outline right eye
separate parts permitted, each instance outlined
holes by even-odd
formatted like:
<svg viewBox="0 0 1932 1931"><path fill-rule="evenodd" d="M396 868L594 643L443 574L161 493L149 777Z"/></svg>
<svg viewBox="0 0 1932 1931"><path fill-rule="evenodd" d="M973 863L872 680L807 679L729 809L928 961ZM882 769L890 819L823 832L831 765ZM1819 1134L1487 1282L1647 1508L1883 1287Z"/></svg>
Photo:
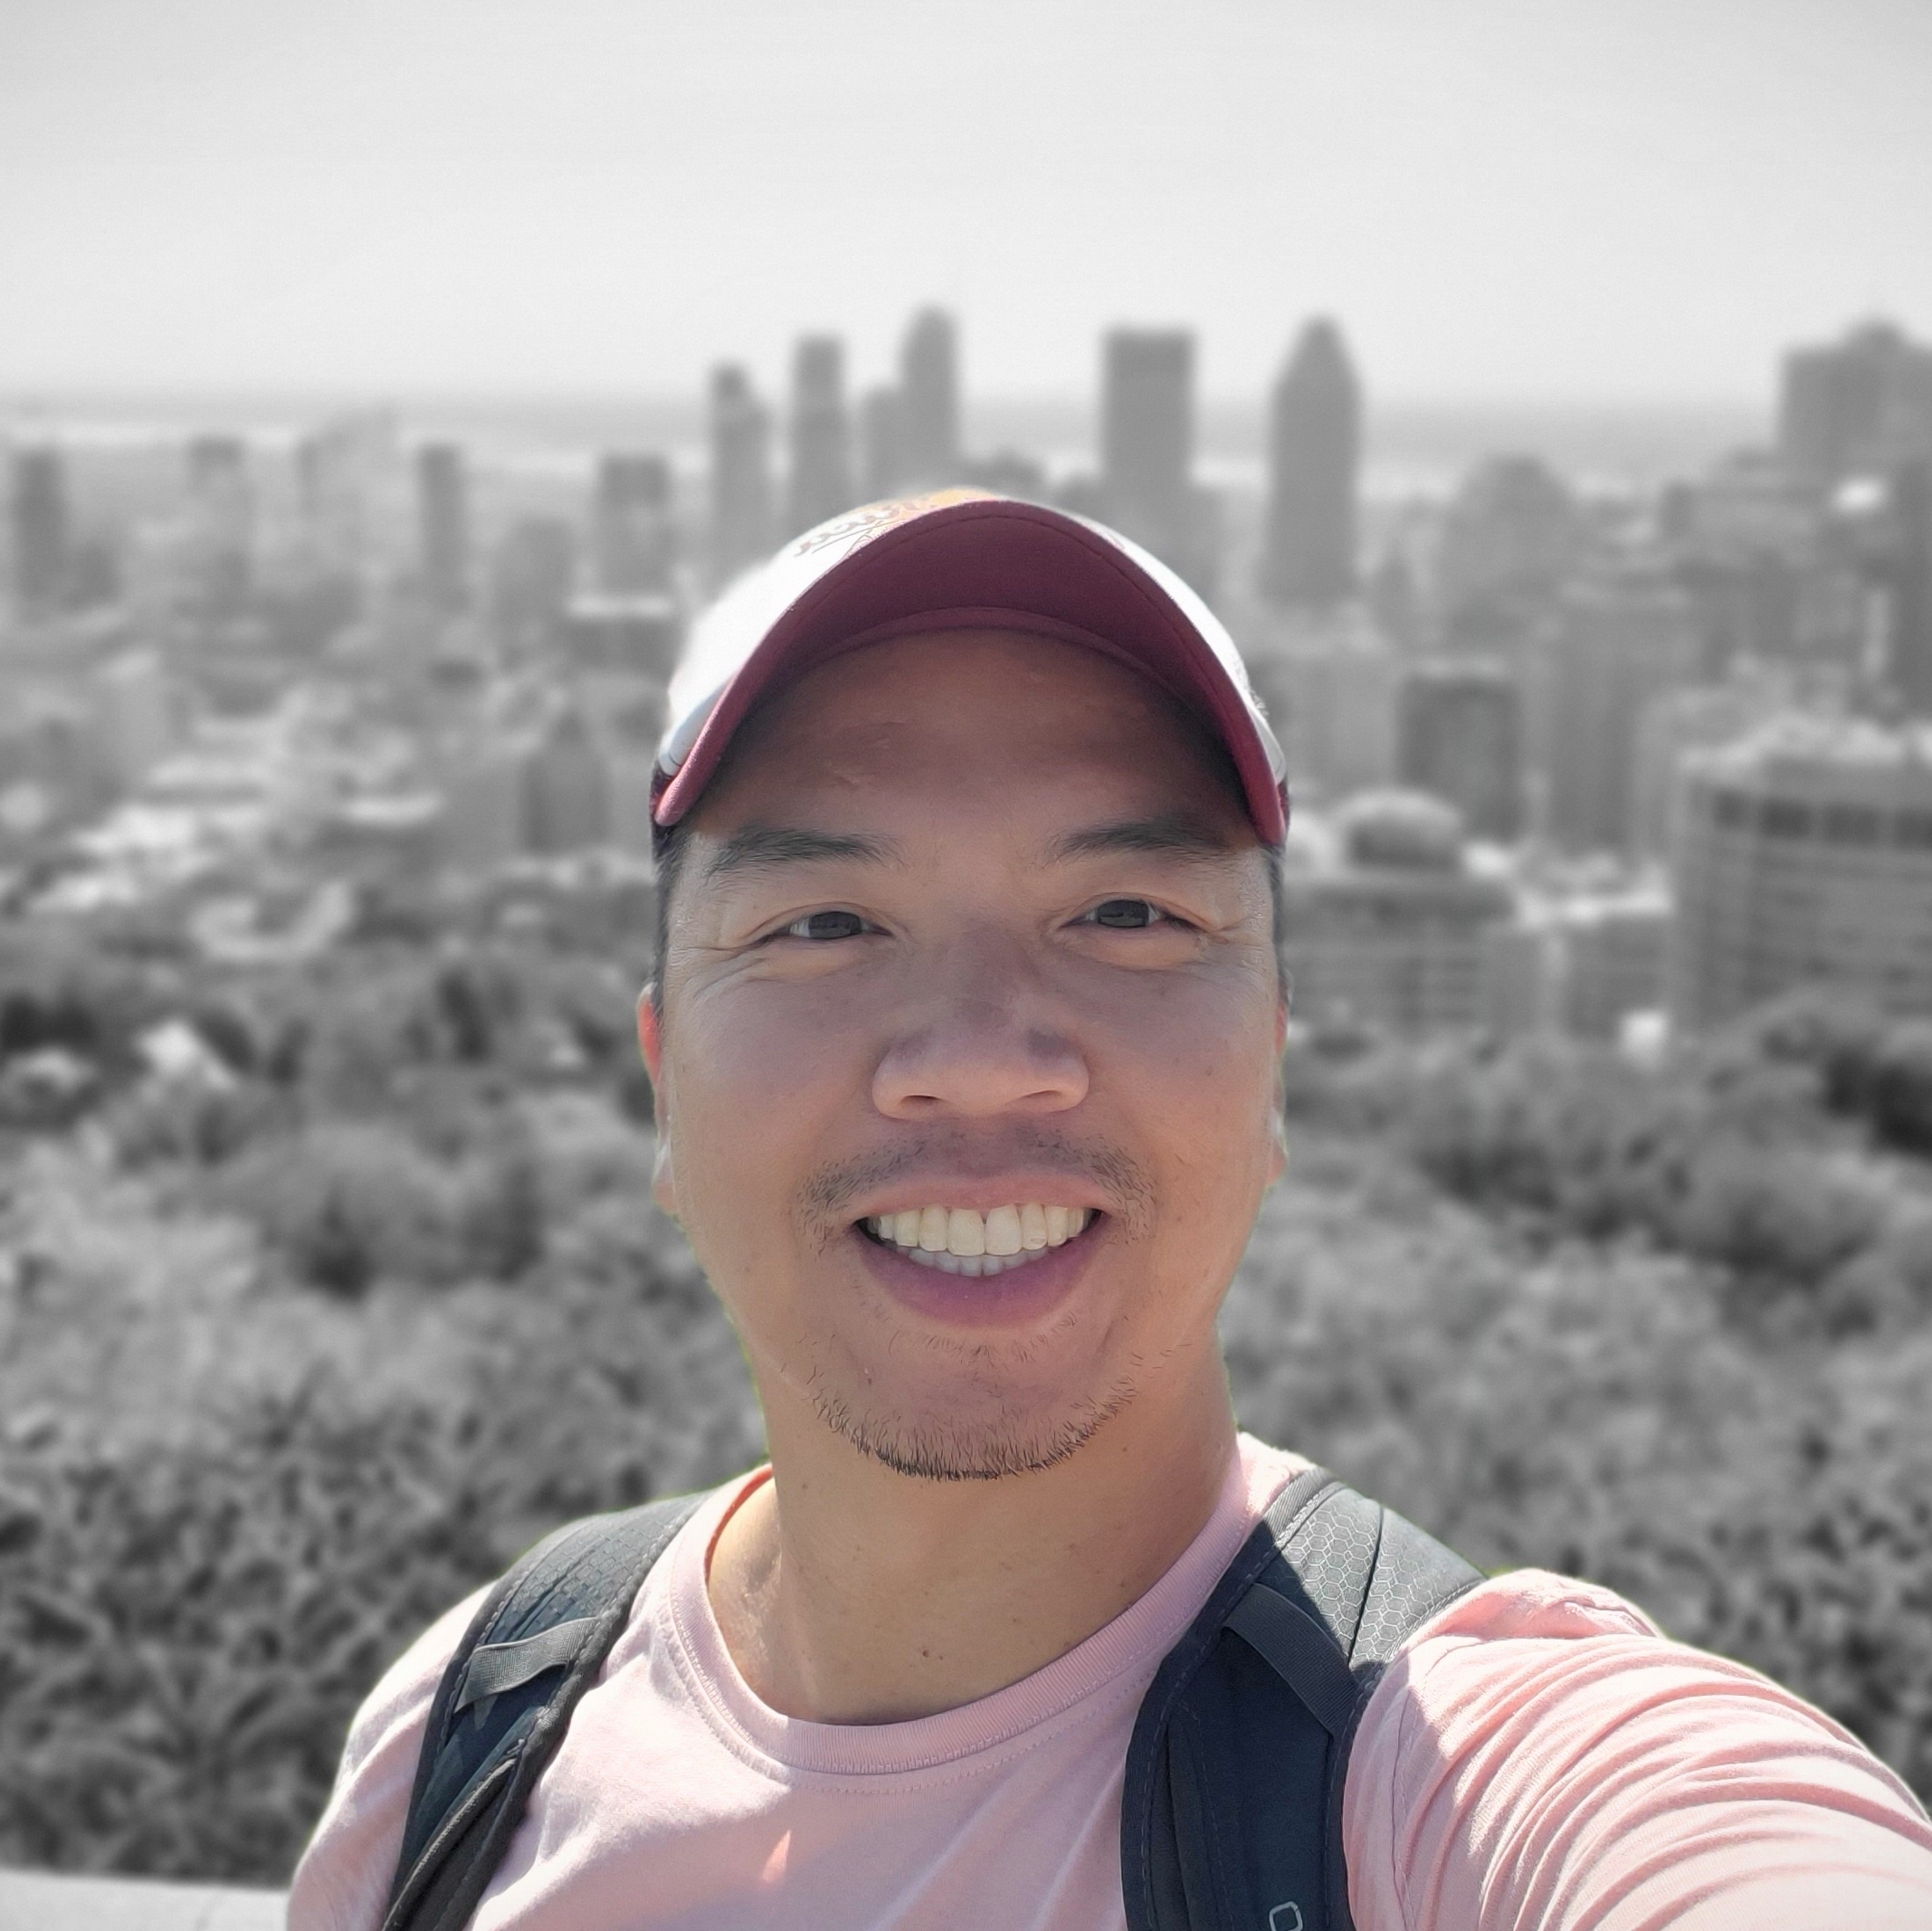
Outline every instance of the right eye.
<svg viewBox="0 0 1932 1931"><path fill-rule="evenodd" d="M861 937L867 922L855 912L843 908L826 908L807 914L771 935L772 938L793 937L812 941L827 941Z"/></svg>

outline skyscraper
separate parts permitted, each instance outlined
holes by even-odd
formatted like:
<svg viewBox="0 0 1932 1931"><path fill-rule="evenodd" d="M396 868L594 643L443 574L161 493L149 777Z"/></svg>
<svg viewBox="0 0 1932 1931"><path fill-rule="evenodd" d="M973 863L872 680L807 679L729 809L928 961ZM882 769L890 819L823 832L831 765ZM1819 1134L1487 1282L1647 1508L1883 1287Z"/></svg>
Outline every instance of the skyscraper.
<svg viewBox="0 0 1932 1931"><path fill-rule="evenodd" d="M617 595L664 594L671 590L676 555L671 471L664 456L648 452L608 452L600 459L594 490L591 537L592 561L598 589Z"/></svg>
<svg viewBox="0 0 1932 1931"><path fill-rule="evenodd" d="M1522 778L1519 690L1503 665L1473 659L1451 659L1411 665L1404 676L1398 716L1398 773L1403 785L1431 794L1454 805L1472 834L1507 842L1520 832Z"/></svg>
<svg viewBox="0 0 1932 1931"><path fill-rule="evenodd" d="M1701 642L1689 601L1675 585L1661 576L1633 569L1585 578L1567 591L1547 647L1547 685L1535 718L1539 733L1536 759L1547 789L1550 833L1561 845L1581 851L1625 850L1634 829L1632 796L1641 718L1653 699L1697 681L1701 669Z"/></svg>
<svg viewBox="0 0 1932 1931"><path fill-rule="evenodd" d="M469 480L466 460L460 446L439 442L420 448L416 460L418 526L422 582L430 603L437 611L448 614L462 610L469 603L471 573Z"/></svg>
<svg viewBox="0 0 1932 1931"><path fill-rule="evenodd" d="M1779 420L1779 452L1794 473L1816 486L1828 487L1856 472L1880 472L1899 461L1932 455L1932 348L1914 342L1895 326L1876 321L1851 331L1836 343L1793 350L1784 360Z"/></svg>
<svg viewBox="0 0 1932 1931"><path fill-rule="evenodd" d="M956 329L951 316L935 309L925 309L916 315L902 343L899 387L900 482L929 488L957 481L961 461Z"/></svg>
<svg viewBox="0 0 1932 1931"><path fill-rule="evenodd" d="M1932 461L1918 459L1900 466L1893 474L1889 490L1891 520L1888 625L1888 673L1894 692L1913 713L1932 718Z"/></svg>
<svg viewBox="0 0 1932 1931"><path fill-rule="evenodd" d="M186 452L188 559L191 598L211 615L233 615L252 592L253 570L254 502L247 445L239 438L224 434L203 434L191 439Z"/></svg>
<svg viewBox="0 0 1932 1931"><path fill-rule="evenodd" d="M1192 483L1194 341L1187 330L1112 329L1104 339L1100 495L1105 518L1205 592L1211 587L1213 558L1206 543L1204 508Z"/></svg>
<svg viewBox="0 0 1932 1931"><path fill-rule="evenodd" d="M808 335L796 341L794 361L787 509L789 528L795 536L853 507L850 426L843 386L843 345L837 338Z"/></svg>
<svg viewBox="0 0 1932 1931"><path fill-rule="evenodd" d="M385 555L387 532L381 509L395 480L399 461L396 424L385 412L357 412L325 422L300 439L293 452L298 531L309 565L328 575L382 576L396 559Z"/></svg>
<svg viewBox="0 0 1932 1931"><path fill-rule="evenodd" d="M713 369L710 388L710 572L713 582L721 584L766 555L773 540L769 413L753 394L747 373L738 366L723 365Z"/></svg>
<svg viewBox="0 0 1932 1931"><path fill-rule="evenodd" d="M60 452L48 447L19 450L14 458L11 509L15 599L23 615L39 615L57 609L67 589L71 553L71 533L64 464Z"/></svg>
<svg viewBox="0 0 1932 1931"><path fill-rule="evenodd" d="M1271 484L1261 567L1261 590L1272 602L1283 604L1330 604L1349 595L1356 583L1356 516L1363 410L1360 385L1340 333L1332 321L1319 318L1306 326L1272 392L1270 443Z"/></svg>

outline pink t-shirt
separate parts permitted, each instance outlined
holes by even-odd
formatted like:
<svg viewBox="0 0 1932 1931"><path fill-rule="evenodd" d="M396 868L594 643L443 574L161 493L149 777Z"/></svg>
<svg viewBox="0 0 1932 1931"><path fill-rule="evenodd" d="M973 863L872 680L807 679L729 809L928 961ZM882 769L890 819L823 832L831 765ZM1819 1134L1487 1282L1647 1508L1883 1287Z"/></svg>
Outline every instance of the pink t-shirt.
<svg viewBox="0 0 1932 1931"><path fill-rule="evenodd" d="M849 1726L794 1720L759 1701L731 1661L709 1604L705 1571L719 1527L763 1470L708 1500L651 1574L598 1682L583 1698L473 1922L476 1931L864 1931L956 1926L1017 1931L1122 1931L1118 1838L1124 1757L1138 1704L1154 1674L1257 1520L1302 1463L1244 1436L1213 1516L1175 1565L1130 1609L1043 1669L982 1700L914 1722ZM1486 1582L1416 1634L1371 1698L1350 1760L1343 1814L1351 1899L1359 1931L1751 1931L1784 1925L1856 1931L1932 1928L1932 1826L1903 1784L1835 1723L1747 1669L1668 1642L1637 1610L1607 1591L1534 1570ZM357 1714L333 1795L293 1882L290 1931L376 1931L393 1870L426 1714L440 1675L481 1593L443 1616L389 1671Z"/></svg>

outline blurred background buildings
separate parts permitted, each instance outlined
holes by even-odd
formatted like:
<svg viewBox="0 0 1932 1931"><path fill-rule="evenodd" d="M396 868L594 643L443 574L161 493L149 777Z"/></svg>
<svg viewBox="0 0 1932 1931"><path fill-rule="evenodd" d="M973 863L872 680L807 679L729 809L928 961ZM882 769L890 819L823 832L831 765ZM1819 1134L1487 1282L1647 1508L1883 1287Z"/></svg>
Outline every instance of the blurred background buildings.
<svg viewBox="0 0 1932 1931"><path fill-rule="evenodd" d="M1044 418L1039 444L975 448L959 318L929 307L909 319L889 378L852 395L846 341L824 331L796 336L781 435L745 367L719 363L676 434L643 448L557 431L534 447L509 406L463 429L396 411L174 429L52 423L8 436L0 678L0 888L14 916L245 899L376 890L386 879L452 892L508 870L594 862L649 876L649 775L670 678L692 611L776 542L884 491L977 483L1103 518L1170 563L1221 611L1289 750L1296 809L1287 861L1297 1023L1312 1029L1575 1033L1645 1041L1706 1029L1795 986L1839 985L1903 1015L1932 1008L1932 351L1894 324L1868 322L1784 357L1770 434L1679 472L1569 473L1542 452L1504 447L1422 479L1377 463L1373 392L1336 317L1286 323L1280 376L1252 407L1252 455L1203 451L1194 330L1119 327L1098 343L1094 446L1082 452ZM233 942L233 918L196 925L214 949Z"/></svg>

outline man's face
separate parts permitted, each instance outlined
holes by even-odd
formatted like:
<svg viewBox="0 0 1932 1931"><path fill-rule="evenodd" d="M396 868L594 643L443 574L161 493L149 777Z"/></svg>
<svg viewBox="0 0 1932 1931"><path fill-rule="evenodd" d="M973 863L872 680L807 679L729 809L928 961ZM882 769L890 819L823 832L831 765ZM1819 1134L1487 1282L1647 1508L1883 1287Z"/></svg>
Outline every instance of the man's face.
<svg viewBox="0 0 1932 1931"><path fill-rule="evenodd" d="M657 1200L679 1219L741 1336L776 1438L782 1408L809 1413L894 1468L934 1477L992 1477L1051 1465L1166 1376L1195 1374L1265 1188L1281 1169L1273 1110L1285 1011L1278 987L1264 853L1214 754L1159 689L1096 652L1003 632L956 632L895 641L848 652L810 672L748 720L696 812L673 904L662 991L668 1037L640 1015L661 1110ZM923 1263L880 1240L880 1216L919 1214ZM1041 1249L1042 1210L1088 1210L1083 1232ZM994 1272L956 1248L1008 1246L1017 1218L1023 1244Z"/></svg>

